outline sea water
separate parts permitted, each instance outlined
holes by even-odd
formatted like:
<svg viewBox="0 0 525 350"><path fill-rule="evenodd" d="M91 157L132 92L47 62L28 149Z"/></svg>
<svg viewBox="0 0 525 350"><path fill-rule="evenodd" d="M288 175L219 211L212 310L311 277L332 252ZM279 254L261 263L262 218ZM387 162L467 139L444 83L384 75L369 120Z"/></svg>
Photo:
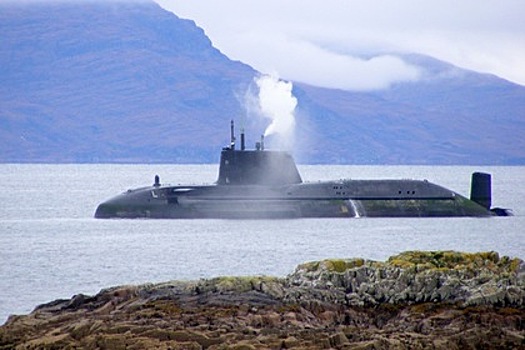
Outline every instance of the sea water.
<svg viewBox="0 0 525 350"><path fill-rule="evenodd" d="M359 257L385 261L389 256L408 250L455 250L472 252L494 250L503 255L525 258L525 167L500 167L360 166L299 166L303 179L312 182L323 180L350 178L357 179L405 178L426 179L468 196L471 172L484 171L493 174L493 205L513 209L515 217L473 218L387 218L252 220L158 220L94 219L93 215L98 203L128 189L153 184L155 174L159 175L162 183L181 184L213 183L217 176L217 165L62 165L2 164L0 168L0 325L11 314L29 313L36 305L60 298L68 298L79 293L94 294L103 288L117 285L206 278L223 275L263 275L286 276L300 263L318 259Z"/></svg>

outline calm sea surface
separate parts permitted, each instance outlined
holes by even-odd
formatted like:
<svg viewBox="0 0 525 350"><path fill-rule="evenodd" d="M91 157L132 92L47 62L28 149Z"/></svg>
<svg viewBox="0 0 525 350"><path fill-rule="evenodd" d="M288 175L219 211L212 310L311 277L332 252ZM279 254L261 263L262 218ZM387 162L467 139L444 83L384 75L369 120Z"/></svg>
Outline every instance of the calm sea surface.
<svg viewBox="0 0 525 350"><path fill-rule="evenodd" d="M222 275L268 275L285 276L302 262L321 259L359 257L380 260L406 250L458 250L471 252L493 250L503 255L525 258L525 167L432 167L386 166L299 166L303 179L309 181L349 178L404 178L427 179L468 196L471 172L480 170L493 174L493 205L513 209L516 216L505 218L397 218L250 220L98 220L92 216L98 203L130 188L152 184L155 173L161 176L161 183L192 184L213 183L217 175L217 165L38 165L0 164L0 325L11 314L29 313L36 305L59 298L67 298L79 293L94 294L103 288L117 285L205 278Z"/></svg>

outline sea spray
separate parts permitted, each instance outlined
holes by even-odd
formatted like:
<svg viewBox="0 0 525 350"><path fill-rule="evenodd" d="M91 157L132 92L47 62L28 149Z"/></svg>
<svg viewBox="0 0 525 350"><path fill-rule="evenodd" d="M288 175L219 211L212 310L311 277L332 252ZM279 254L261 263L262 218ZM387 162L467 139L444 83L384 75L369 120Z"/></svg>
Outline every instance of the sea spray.
<svg viewBox="0 0 525 350"><path fill-rule="evenodd" d="M271 120L270 124L266 129L264 133L265 137L271 136L272 143L275 147L286 150L293 150L294 142L295 118L294 112L297 105L297 100L292 91L293 86L292 83L281 80L275 75L262 75L254 79L259 89L258 98L258 106L262 116Z"/></svg>

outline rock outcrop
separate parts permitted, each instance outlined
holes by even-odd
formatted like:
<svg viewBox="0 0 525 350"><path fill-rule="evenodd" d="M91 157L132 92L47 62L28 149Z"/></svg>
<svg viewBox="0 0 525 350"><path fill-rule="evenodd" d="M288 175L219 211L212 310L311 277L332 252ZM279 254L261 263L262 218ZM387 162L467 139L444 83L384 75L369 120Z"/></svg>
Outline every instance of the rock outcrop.
<svg viewBox="0 0 525 350"><path fill-rule="evenodd" d="M285 348L308 349L394 349L417 348L449 349L480 348L525 348L525 264L522 260L503 257L494 252L473 254L453 252L406 252L382 262L359 259L319 261L302 264L286 278L266 277L224 277L197 281L125 286L106 289L94 296L78 295L66 300L58 300L38 307L28 316L12 316L0 329L0 349L48 349L71 348L96 349L250 349Z"/></svg>
<svg viewBox="0 0 525 350"><path fill-rule="evenodd" d="M397 305L430 302L454 303L464 307L481 305L521 307L525 307L525 264L521 259L500 258L497 252L478 253L474 254L447 251L443 252L406 252L389 258L386 263L361 259L339 260L328 260L300 265L287 279L289 290L286 301L299 302L303 296L314 294L316 300L323 300L345 305L360 306L371 306L385 303Z"/></svg>

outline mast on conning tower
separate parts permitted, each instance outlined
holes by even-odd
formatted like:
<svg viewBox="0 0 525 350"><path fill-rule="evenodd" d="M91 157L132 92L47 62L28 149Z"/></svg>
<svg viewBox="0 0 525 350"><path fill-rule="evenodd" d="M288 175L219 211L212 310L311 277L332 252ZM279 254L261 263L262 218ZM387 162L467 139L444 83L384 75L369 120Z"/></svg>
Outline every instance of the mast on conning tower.
<svg viewBox="0 0 525 350"><path fill-rule="evenodd" d="M232 118L231 123L231 134L230 145L230 149L233 150L235 149L235 140L234 125L234 121Z"/></svg>

